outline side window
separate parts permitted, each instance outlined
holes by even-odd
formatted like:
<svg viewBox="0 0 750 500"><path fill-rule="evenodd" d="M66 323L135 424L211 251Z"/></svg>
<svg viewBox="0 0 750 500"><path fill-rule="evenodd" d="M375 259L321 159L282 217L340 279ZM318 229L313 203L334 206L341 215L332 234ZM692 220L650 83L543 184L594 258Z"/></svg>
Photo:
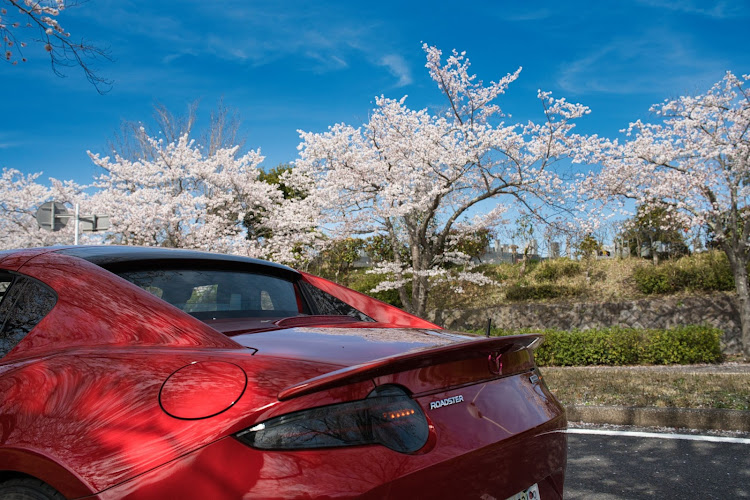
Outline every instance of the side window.
<svg viewBox="0 0 750 500"><path fill-rule="evenodd" d="M326 315L334 315L349 316L357 319L360 321L373 322L374 320L368 316L337 298L318 288L304 281L299 281L299 286L313 307L315 314Z"/></svg>
<svg viewBox="0 0 750 500"><path fill-rule="evenodd" d="M55 305L57 298L55 293L46 286L33 279L8 273L0 273L0 357L4 356L18 344L49 312Z"/></svg>
<svg viewBox="0 0 750 500"><path fill-rule="evenodd" d="M9 289L10 285L13 280L13 276L8 273L0 272L0 304L2 304L4 298ZM2 320L0 320L0 324L2 324Z"/></svg>

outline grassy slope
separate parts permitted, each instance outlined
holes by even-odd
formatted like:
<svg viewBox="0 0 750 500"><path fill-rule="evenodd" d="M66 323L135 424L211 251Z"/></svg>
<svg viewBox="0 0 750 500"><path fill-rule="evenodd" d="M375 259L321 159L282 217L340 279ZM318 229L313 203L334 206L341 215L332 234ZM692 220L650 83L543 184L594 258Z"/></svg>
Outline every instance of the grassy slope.
<svg viewBox="0 0 750 500"><path fill-rule="evenodd" d="M458 295L447 285L437 285L431 295L430 307L439 309L489 307L519 300L604 301L636 300L648 297L640 288L635 276L639 270L653 271L653 264L648 260L635 258L619 259L606 259L573 261L566 259L537 263L530 263L522 276L520 264L504 264L479 266L480 270L497 281L500 286L481 286L469 284L462 285L464 293ZM720 275L730 274L725 258L720 252L710 252L672 261L665 261L657 268L663 271L662 280L674 286L670 292L679 294L700 293L716 290L731 290L733 286L712 288L718 280L713 276L720 267Z"/></svg>
<svg viewBox="0 0 750 500"><path fill-rule="evenodd" d="M554 279L544 279L544 273L540 272L544 264L533 263L527 266L526 274L520 275L521 264L502 264L481 266L480 270L495 280L500 286L482 286L470 284L462 285L463 293L457 294L447 285L437 285L431 294L429 308L447 309L462 308L490 307L511 302L505 297L509 290L524 287L549 287L558 292L558 297L544 298L540 300L574 300L578 301L593 300L599 301L636 299L646 297L643 293L639 292L632 278L633 270L645 264L639 259L610 259L576 263L580 271L571 276L561 276Z"/></svg>
<svg viewBox="0 0 750 500"><path fill-rule="evenodd" d="M750 411L750 365L701 366L697 365L675 368L639 367L544 367L542 372L548 387L564 405L592 405L648 407L711 408Z"/></svg>
<svg viewBox="0 0 750 500"><path fill-rule="evenodd" d="M493 279L498 284L481 286L470 283L461 283L462 293L455 292L454 285L444 283L433 284L427 309L468 309L493 306L521 300L598 301L617 301L647 298L643 284L651 284L651 291L683 294L700 293L716 290L733 290L732 279L725 256L721 252L713 251L669 261L663 261L656 269L648 259L631 258L621 259L616 258L572 260L564 258L541 262L529 262L524 271L521 264L483 264L474 269ZM314 274L318 274L368 294L384 277L368 273L363 269L353 269L337 275L325 266L310 269ZM380 299L401 307L396 290L375 294Z"/></svg>

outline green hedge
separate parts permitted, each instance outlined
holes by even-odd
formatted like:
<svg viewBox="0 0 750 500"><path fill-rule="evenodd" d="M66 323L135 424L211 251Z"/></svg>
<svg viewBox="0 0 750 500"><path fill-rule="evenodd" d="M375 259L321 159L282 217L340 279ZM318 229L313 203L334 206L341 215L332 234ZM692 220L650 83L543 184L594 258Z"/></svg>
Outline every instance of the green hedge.
<svg viewBox="0 0 750 500"><path fill-rule="evenodd" d="M716 363L722 360L720 341L723 332L719 329L703 326L687 326L670 329L637 329L616 327L597 329L564 331L551 329L538 331L528 329L511 331L493 329L492 335L511 335L523 333L543 333L545 342L536 350L535 359L539 366L629 365L646 364L677 364Z"/></svg>
<svg viewBox="0 0 750 500"><path fill-rule="evenodd" d="M707 327L690 326L666 330L650 330L647 339L647 345L642 354L643 362L651 364L683 364L720 362L722 358L720 344L721 330Z"/></svg>
<svg viewBox="0 0 750 500"><path fill-rule="evenodd" d="M642 292L648 294L660 294L673 293L681 291L729 291L734 290L735 286L732 272L725 253L714 251L682 258L675 261L667 261L657 266L649 265L636 268L633 273L633 278L638 289Z"/></svg>

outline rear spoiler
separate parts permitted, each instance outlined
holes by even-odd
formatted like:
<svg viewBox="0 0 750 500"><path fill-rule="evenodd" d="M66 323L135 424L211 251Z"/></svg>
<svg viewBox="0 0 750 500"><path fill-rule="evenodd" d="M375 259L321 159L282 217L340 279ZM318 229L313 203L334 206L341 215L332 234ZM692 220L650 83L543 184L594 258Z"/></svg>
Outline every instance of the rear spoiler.
<svg viewBox="0 0 750 500"><path fill-rule="evenodd" d="M378 359L361 364L348 367L315 377L286 388L278 394L278 399L282 401L349 384L361 382L378 377L433 365L495 354L505 354L529 348L536 348L541 342L542 334L531 334L477 339L434 348L424 349Z"/></svg>

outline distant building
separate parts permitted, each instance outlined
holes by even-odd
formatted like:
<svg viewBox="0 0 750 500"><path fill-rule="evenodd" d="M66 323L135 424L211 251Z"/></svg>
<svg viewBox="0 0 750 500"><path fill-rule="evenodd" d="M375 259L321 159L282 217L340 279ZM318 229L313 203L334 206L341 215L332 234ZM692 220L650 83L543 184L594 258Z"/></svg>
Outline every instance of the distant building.
<svg viewBox="0 0 750 500"><path fill-rule="evenodd" d="M357 268L369 268L373 266L373 262L371 258L364 249L359 250L358 258L352 263L352 267Z"/></svg>
<svg viewBox="0 0 750 500"><path fill-rule="evenodd" d="M488 245L487 251L478 259L478 262L495 264L500 263L515 263L523 260L523 247L513 244L501 243L498 239ZM542 260L541 256L537 254L537 242L533 240L528 241L529 249L527 256L530 260Z"/></svg>
<svg viewBox="0 0 750 500"><path fill-rule="evenodd" d="M559 258L560 256L560 243L558 242L550 242L550 249L549 258Z"/></svg>

